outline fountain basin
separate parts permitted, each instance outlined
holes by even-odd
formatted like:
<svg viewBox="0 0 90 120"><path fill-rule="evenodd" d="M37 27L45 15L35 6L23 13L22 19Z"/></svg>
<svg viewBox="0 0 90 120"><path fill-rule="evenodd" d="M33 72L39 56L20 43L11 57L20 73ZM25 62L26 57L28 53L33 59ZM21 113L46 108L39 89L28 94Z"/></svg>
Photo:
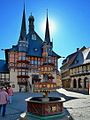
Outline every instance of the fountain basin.
<svg viewBox="0 0 90 120"><path fill-rule="evenodd" d="M64 111L63 107L63 103L65 100L66 99L55 97L49 97L45 98L45 99L44 101L44 97L31 97L25 100L27 103L27 113L33 114L39 116L47 116L54 115L58 114L63 113L63 109Z"/></svg>

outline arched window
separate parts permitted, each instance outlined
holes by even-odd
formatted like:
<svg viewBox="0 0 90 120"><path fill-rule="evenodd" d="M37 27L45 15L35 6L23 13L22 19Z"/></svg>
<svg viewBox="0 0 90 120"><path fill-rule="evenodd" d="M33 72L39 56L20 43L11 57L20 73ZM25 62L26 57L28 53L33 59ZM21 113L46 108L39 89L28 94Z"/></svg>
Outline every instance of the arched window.
<svg viewBox="0 0 90 120"><path fill-rule="evenodd" d="M82 81L80 77L78 80L78 87L81 88L82 88Z"/></svg>
<svg viewBox="0 0 90 120"><path fill-rule="evenodd" d="M77 86L76 79L74 79L73 82L73 88L76 88Z"/></svg>
<svg viewBox="0 0 90 120"><path fill-rule="evenodd" d="M86 76L84 79L84 88L88 88L89 82L88 78Z"/></svg>

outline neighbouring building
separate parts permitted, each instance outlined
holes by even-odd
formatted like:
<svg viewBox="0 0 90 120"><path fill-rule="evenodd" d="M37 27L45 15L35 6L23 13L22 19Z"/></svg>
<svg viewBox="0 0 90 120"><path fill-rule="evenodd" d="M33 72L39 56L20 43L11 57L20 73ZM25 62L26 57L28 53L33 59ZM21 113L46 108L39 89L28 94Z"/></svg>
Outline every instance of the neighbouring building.
<svg viewBox="0 0 90 120"><path fill-rule="evenodd" d="M79 91L88 91L90 87L89 82L90 84L90 48L86 48L85 46L80 49L78 48L77 47L77 51L67 56L66 59L63 60L61 69L62 83L63 87L66 88Z"/></svg>
<svg viewBox="0 0 90 120"><path fill-rule="evenodd" d="M59 71L57 72L56 83L58 88L62 87L62 83L61 74Z"/></svg>
<svg viewBox="0 0 90 120"><path fill-rule="evenodd" d="M25 90L25 91L29 90L33 91L33 85L36 81L37 82L43 81L43 75L39 73L39 68L44 62L47 55L49 56L48 58L48 62L54 65L53 74L54 82L55 82L60 78L58 72L58 60L60 57L60 56L56 54L53 50L53 41L52 43L50 39L49 26L48 16L47 14L46 23L45 38L43 41L35 31L34 28L34 18L31 14L30 16L28 20L29 20L29 31L27 34L26 29L25 11L25 7L24 7L22 19L21 29L19 38L17 44L12 46L10 49L5 49L5 60L0 60L0 84L11 84L12 88L13 86L14 91ZM43 68L44 70L45 72L47 68ZM49 68L47 69L52 69L50 68Z"/></svg>

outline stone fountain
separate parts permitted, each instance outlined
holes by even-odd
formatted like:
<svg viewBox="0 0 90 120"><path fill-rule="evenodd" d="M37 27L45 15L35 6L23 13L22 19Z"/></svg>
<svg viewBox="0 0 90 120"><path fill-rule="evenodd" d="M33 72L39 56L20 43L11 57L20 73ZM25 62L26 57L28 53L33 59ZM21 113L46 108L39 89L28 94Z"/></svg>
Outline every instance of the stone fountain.
<svg viewBox="0 0 90 120"><path fill-rule="evenodd" d="M55 68L54 64L49 62L50 56L46 55L47 56L43 56L45 60L43 64L38 68L39 74L43 75L43 80L39 82L34 83L33 89L33 93L42 93L42 97L39 96L35 97L30 97L25 100L27 104L27 111L25 115L24 115L26 119L27 120L33 120L30 118L34 118L41 120L39 119L55 118L59 116L63 116L64 114L63 103L65 100L60 97L56 97L54 96L50 97L49 95L51 92L55 92L57 88L57 86L53 79L54 79L53 74L53 72Z"/></svg>
<svg viewBox="0 0 90 120"><path fill-rule="evenodd" d="M49 119L53 118L60 117L64 115L63 103L65 100L63 98L59 97L49 97L49 95L48 94L52 92L56 91L57 87L55 82L52 81L53 77L54 78L51 73L52 73L52 71L54 67L53 65L48 63L47 65L46 63L42 65L42 66L41 65L39 69L41 73L42 75L43 73L43 80L42 82L38 82L34 84L33 88L33 92L39 94L37 93L42 93L42 97L38 96L39 97L30 97L25 100L27 104L27 112L23 114L21 114L21 119L22 118L23 118L22 116L24 116L24 118L26 120L37 120L51 118ZM41 71L43 70L42 67L44 67L48 68L49 66L49 71ZM35 119L30 119L33 118Z"/></svg>

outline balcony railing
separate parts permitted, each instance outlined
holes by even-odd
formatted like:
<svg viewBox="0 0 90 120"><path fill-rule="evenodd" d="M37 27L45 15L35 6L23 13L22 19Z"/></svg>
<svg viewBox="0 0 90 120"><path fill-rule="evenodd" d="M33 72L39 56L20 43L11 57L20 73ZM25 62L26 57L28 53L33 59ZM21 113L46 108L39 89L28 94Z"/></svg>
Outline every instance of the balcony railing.
<svg viewBox="0 0 90 120"><path fill-rule="evenodd" d="M27 85L27 81L19 80L18 79L18 84L21 85Z"/></svg>
<svg viewBox="0 0 90 120"><path fill-rule="evenodd" d="M29 61L27 60L17 60L17 63L24 63L29 64Z"/></svg>
<svg viewBox="0 0 90 120"><path fill-rule="evenodd" d="M28 66L24 66L20 65L22 66L18 65L20 66L17 65L17 69L28 69Z"/></svg>
<svg viewBox="0 0 90 120"><path fill-rule="evenodd" d="M18 75L17 78L29 78L29 76L27 75Z"/></svg>

